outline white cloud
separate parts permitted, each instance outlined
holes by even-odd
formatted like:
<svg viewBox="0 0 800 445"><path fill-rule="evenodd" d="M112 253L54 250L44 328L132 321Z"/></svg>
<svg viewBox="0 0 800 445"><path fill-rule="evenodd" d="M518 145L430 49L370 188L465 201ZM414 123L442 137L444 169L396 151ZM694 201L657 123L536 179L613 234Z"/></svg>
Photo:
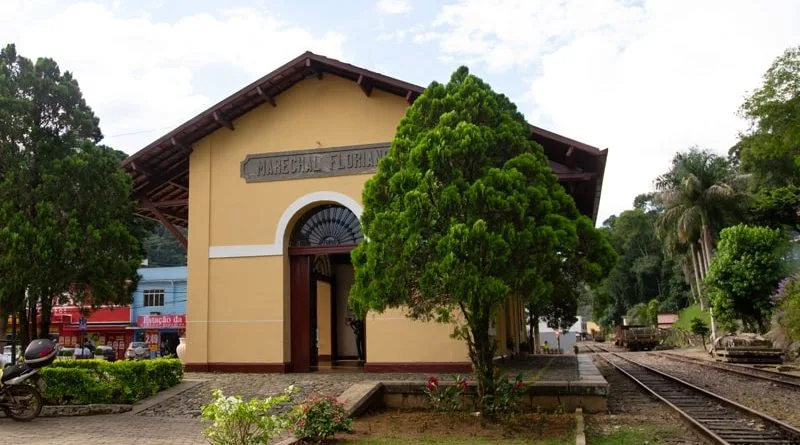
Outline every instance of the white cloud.
<svg viewBox="0 0 800 445"><path fill-rule="evenodd" d="M391 31L378 34L378 40L383 41L387 41L397 43L401 43L405 42L406 38L413 35L416 40L416 34L424 30L424 26L420 25L416 25L408 28L404 28L398 29Z"/></svg>
<svg viewBox="0 0 800 445"><path fill-rule="evenodd" d="M68 6L53 0L5 0L0 7L0 26L7 41L16 43L18 52L28 58L53 57L63 70L71 70L80 83L84 96L101 120L101 127L107 136L152 130L152 132L116 138L107 138L106 142L131 154L172 127L176 126L242 86L241 77L254 80L308 49L341 59L344 37L336 33L314 35L303 28L282 22L268 12L246 8L225 10L216 14L198 13L172 21L158 21L145 14L124 18L117 9L111 10L92 2L75 3ZM198 70L205 70L207 75L219 75L214 98L194 86ZM238 78L233 82L226 81L233 75Z"/></svg>
<svg viewBox="0 0 800 445"><path fill-rule="evenodd" d="M800 16L800 3L790 0L766 2L718 0L699 2L691 0L648 0L636 2L604 0L551 2L465 0L442 8L435 23L441 53L484 64L492 72L514 71L531 77L525 104L528 118L564 135L610 150L598 222L631 206L634 195L651 190L653 178L667 169L674 152L698 145L724 152L736 141L737 132L746 125L734 115L746 93L759 85L763 72L784 49L800 43L800 30L794 20Z"/></svg>
<svg viewBox="0 0 800 445"><path fill-rule="evenodd" d="M412 8L408 1L404 0L379 0L376 5L376 8L380 13L390 15L404 14L410 12Z"/></svg>

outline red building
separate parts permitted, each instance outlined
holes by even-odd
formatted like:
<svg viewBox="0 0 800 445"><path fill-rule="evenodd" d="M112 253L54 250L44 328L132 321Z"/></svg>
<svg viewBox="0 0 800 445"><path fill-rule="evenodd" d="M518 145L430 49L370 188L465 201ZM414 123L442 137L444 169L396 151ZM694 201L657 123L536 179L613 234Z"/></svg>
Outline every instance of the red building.
<svg viewBox="0 0 800 445"><path fill-rule="evenodd" d="M74 346L84 338L96 346L105 345L113 347L120 359L124 358L124 353L128 343L133 341L133 332L129 329L130 323L130 306L103 306L93 311L86 317L85 330L81 329L80 321L82 316L78 307L74 306L57 306L52 309L51 322L51 332L59 333L59 342L67 347Z"/></svg>

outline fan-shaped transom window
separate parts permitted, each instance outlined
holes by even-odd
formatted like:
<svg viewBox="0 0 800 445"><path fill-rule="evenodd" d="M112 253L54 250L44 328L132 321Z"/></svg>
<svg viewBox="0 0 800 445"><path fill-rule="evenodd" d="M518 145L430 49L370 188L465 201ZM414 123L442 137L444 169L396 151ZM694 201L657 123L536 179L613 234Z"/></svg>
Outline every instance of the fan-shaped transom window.
<svg viewBox="0 0 800 445"><path fill-rule="evenodd" d="M359 243L363 238L359 220L353 212L345 207L338 205L323 205L309 210L295 225L291 235L290 242L290 247L351 245Z"/></svg>

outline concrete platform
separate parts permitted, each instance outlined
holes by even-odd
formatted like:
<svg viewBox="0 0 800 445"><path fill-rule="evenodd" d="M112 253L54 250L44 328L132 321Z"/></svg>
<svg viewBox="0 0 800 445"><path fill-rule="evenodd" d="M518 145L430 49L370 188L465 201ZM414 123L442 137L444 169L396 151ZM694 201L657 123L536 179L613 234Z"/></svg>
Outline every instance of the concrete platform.
<svg viewBox="0 0 800 445"><path fill-rule="evenodd" d="M577 355L565 360L574 360L577 367L577 379L573 373L564 376L574 378L563 380L538 380L526 379L530 386L527 392L522 398L525 409L533 410L540 409L549 410L562 409L572 411L580 408L585 412L593 413L607 411L608 384L595 366L590 355ZM384 407L398 409L419 409L425 407L425 391L426 381L412 380L408 381L383 381L363 382L353 385L338 397L344 404L350 414L356 416L372 408ZM465 409L469 408L474 396L468 391L465 398ZM453 383L442 381L443 385Z"/></svg>

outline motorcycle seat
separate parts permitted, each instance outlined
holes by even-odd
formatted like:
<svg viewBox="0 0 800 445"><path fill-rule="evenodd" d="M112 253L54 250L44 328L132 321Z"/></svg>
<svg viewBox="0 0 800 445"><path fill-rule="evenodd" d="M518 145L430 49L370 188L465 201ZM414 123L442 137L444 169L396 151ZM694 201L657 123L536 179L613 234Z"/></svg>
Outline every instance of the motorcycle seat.
<svg viewBox="0 0 800 445"><path fill-rule="evenodd" d="M0 382L4 383L8 381L21 375L32 368L23 363L10 366L5 369L2 374L2 378L0 378Z"/></svg>

